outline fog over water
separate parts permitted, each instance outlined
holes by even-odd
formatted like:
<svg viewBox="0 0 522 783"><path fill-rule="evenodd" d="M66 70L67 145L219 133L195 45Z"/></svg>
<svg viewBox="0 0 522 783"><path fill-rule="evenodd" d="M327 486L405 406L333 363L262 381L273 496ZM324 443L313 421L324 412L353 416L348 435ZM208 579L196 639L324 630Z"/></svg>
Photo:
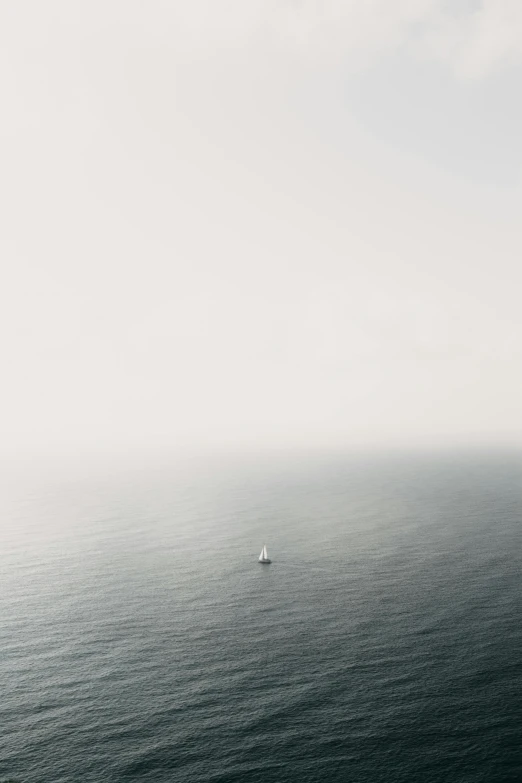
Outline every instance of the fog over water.
<svg viewBox="0 0 522 783"><path fill-rule="evenodd" d="M522 3L518 0L299 0L89 0L18 0L0 3L0 256L2 267L0 291L0 779L30 783L190 783L345 783L507 783L521 780L520 723L522 451L521 164ZM272 564L256 562L266 543Z"/></svg>
<svg viewBox="0 0 522 783"><path fill-rule="evenodd" d="M520 185L522 111L516 99L522 64L521 6L518 0L481 3L406 2L342 3L179 2L22 0L0 6L2 124L0 336L3 362L0 414L1 448L4 457L126 454L270 449L419 448L521 443L522 360Z"/></svg>

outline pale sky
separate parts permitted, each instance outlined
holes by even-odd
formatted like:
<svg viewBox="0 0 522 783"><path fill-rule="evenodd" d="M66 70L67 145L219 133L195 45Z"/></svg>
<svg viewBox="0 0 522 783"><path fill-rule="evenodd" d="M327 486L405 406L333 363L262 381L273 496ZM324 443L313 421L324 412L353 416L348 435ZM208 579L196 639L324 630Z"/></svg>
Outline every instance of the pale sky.
<svg viewBox="0 0 522 783"><path fill-rule="evenodd" d="M521 227L522 103L522 0L65 0L0 0L1 176L1 321L0 448L3 455L139 449L404 446L487 443L522 445L522 231Z"/></svg>

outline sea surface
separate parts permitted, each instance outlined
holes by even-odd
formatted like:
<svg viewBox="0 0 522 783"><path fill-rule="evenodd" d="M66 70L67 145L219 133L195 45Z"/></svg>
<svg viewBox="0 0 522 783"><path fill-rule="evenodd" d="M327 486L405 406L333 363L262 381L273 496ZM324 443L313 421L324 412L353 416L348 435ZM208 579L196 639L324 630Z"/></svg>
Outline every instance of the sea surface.
<svg viewBox="0 0 522 783"><path fill-rule="evenodd" d="M128 781L207 783L337 782L372 783L492 783L522 780L522 458L514 453L287 457L197 461L110 471L78 470L74 475L19 479L2 487L0 528L0 780L14 779L23 783L114 783ZM269 567L256 562L264 542L273 561Z"/></svg>

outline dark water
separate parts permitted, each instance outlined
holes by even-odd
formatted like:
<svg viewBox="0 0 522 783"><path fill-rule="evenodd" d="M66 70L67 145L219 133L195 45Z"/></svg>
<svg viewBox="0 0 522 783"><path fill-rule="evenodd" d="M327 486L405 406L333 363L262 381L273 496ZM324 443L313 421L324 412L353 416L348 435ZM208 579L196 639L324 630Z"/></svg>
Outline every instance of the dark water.
<svg viewBox="0 0 522 783"><path fill-rule="evenodd" d="M0 542L0 775L29 783L73 781L301 782L324 781L470 783L522 780L522 633L520 596L522 555L522 462L514 455L437 456L430 458L338 458L213 467L134 472L125 476L16 484L3 497ZM265 540L273 565L259 566L256 559Z"/></svg>

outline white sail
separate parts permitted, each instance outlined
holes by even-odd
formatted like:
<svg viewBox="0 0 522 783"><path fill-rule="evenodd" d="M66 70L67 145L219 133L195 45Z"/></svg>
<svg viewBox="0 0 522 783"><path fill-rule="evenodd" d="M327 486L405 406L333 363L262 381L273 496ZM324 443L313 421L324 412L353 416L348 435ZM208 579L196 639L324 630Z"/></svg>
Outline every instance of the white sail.
<svg viewBox="0 0 522 783"><path fill-rule="evenodd" d="M260 555L259 557L259 561L262 562L270 562L268 556L267 552L266 545L264 545Z"/></svg>

